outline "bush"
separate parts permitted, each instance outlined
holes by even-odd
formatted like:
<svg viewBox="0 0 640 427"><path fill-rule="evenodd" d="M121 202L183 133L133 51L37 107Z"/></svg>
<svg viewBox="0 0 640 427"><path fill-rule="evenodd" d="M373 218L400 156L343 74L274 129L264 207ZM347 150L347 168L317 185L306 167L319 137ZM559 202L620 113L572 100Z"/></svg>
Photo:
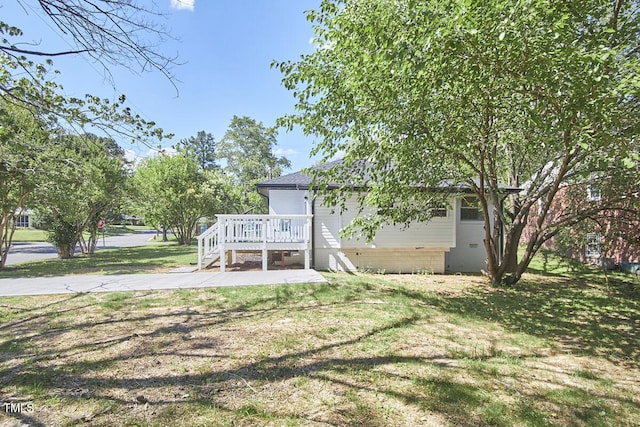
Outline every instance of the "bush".
<svg viewBox="0 0 640 427"><path fill-rule="evenodd" d="M66 222L59 216L52 216L54 215L43 218L42 225L44 225L47 232L47 240L56 246L59 258L64 259L73 257L78 235L76 225Z"/></svg>

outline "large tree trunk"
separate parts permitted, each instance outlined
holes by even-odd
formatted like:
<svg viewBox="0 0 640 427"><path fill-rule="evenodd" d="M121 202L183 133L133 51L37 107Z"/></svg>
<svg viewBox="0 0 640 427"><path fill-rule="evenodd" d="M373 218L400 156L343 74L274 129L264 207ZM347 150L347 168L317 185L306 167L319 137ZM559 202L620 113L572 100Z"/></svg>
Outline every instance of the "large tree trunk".
<svg viewBox="0 0 640 427"><path fill-rule="evenodd" d="M76 243L74 243L76 242L65 245L57 246L57 251L59 260L60 259L68 259L73 257L75 253Z"/></svg>
<svg viewBox="0 0 640 427"><path fill-rule="evenodd" d="M2 216L2 220L0 223L0 231L1 235L0 246L0 269L4 268L5 266L8 254L11 244L13 235L15 231L15 221L12 221L12 215L6 214Z"/></svg>
<svg viewBox="0 0 640 427"><path fill-rule="evenodd" d="M524 224L515 224L509 229L509 233L505 235L505 243L503 257L503 270L507 276L511 276L517 272L518 262L518 254L519 246L523 230L524 230Z"/></svg>
<svg viewBox="0 0 640 427"><path fill-rule="evenodd" d="M83 254L91 255L94 254L97 245L98 235L98 231L97 227L93 226L88 230L90 234L88 239L85 239L81 232L78 242L79 242L81 250Z"/></svg>

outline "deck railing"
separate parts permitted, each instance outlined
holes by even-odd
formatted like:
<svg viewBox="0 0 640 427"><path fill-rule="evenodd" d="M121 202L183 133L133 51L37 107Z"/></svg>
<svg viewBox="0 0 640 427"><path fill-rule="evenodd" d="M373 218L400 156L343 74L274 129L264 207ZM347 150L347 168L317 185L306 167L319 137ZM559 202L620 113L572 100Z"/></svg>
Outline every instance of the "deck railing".
<svg viewBox="0 0 640 427"><path fill-rule="evenodd" d="M222 234L224 243L256 243L260 242L273 243L288 243L293 242L300 243L309 242L310 232L310 216L304 215L218 215L218 222L221 226Z"/></svg>

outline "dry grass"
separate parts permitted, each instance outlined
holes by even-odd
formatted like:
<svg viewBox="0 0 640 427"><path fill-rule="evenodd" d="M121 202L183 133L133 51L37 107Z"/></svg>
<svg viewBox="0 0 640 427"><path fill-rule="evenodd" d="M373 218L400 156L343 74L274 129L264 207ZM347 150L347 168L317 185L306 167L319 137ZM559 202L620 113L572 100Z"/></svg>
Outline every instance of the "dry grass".
<svg viewBox="0 0 640 427"><path fill-rule="evenodd" d="M383 276L332 274L328 285L306 285L162 292L149 292L6 298L0 305L0 402L33 404L33 411L0 414L0 425L93 426L326 425L412 426L505 425L640 425L640 305L636 296L610 284L607 288L550 277L529 276L518 290L490 289L481 278L458 276Z"/></svg>

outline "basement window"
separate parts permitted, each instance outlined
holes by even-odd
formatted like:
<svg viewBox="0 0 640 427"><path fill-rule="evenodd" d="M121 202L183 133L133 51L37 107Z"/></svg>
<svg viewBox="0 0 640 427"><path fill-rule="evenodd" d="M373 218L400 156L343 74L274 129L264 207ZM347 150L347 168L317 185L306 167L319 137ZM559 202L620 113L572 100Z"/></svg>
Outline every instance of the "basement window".
<svg viewBox="0 0 640 427"><path fill-rule="evenodd" d="M430 214L432 218L446 218L447 216L447 207L443 205L437 207L430 210Z"/></svg>

